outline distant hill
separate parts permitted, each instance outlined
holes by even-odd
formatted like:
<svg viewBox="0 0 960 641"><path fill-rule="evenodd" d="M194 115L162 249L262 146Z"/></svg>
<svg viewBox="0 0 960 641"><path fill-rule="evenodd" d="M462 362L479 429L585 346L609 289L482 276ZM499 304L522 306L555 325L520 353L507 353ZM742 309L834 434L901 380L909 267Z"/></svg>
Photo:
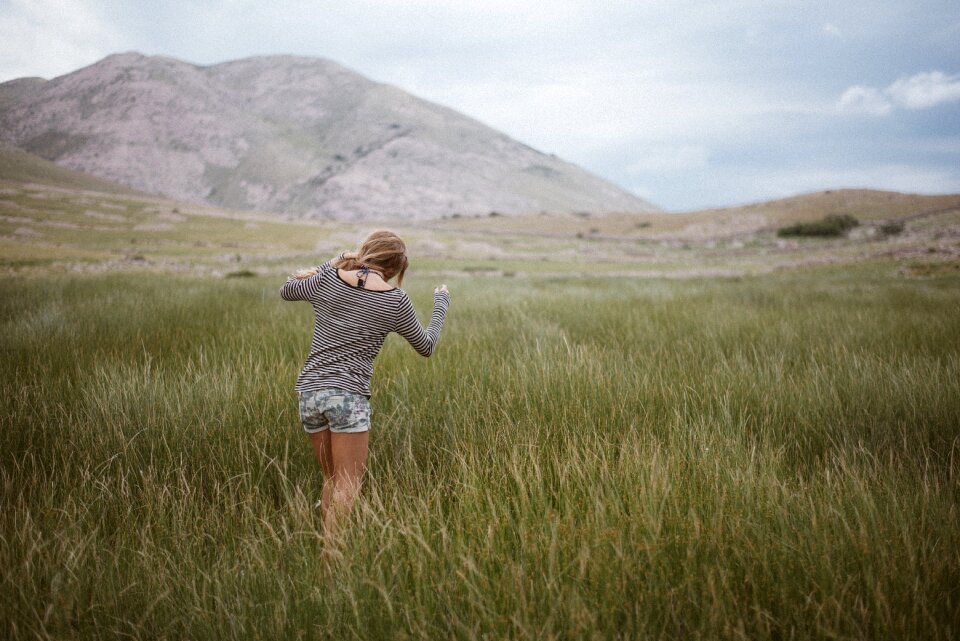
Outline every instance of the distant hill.
<svg viewBox="0 0 960 641"><path fill-rule="evenodd" d="M648 212L657 208L632 194L573 165L522 144L460 113L415 97L396 88L371 81L329 60L285 56L257 57L204 67L169 58L130 53L113 55L93 65L49 81L32 78L0 83L0 140L66 167L174 199L322 219L355 220L381 219L418 220L453 214L499 213Z"/></svg>
<svg viewBox="0 0 960 641"><path fill-rule="evenodd" d="M772 222L785 223L809 221L827 214L849 214L866 221L902 218L928 210L960 205L960 194L925 195L868 189L834 189L802 194L786 198L727 208L701 210L699 214L726 216L747 215L759 213L768 216Z"/></svg>
<svg viewBox="0 0 960 641"><path fill-rule="evenodd" d="M128 187L63 167L18 149L0 143L0 181L8 181L16 183L35 183L65 189L84 190L125 195L143 194Z"/></svg>
<svg viewBox="0 0 960 641"><path fill-rule="evenodd" d="M697 241L744 237L765 232L771 233L785 225L816 220L830 214L850 214L863 223L876 223L886 220L907 220L932 217L944 210L960 211L960 194L923 195L864 189L838 189L798 195L787 198L727 208L671 213L664 212L636 215L612 214L597 216L544 215L519 218L497 217L478 217L453 219L431 224L434 228L510 235L517 234L536 236L571 237L613 240L634 239L673 239ZM955 216L937 216L931 225L952 225Z"/></svg>

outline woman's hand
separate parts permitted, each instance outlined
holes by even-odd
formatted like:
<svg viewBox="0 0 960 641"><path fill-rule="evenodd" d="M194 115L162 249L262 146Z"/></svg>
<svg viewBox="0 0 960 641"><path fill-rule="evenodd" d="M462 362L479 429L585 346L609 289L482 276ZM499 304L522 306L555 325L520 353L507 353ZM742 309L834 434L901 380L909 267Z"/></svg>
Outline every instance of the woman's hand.
<svg viewBox="0 0 960 641"><path fill-rule="evenodd" d="M446 284L443 284L436 288L435 289L435 294L445 294L449 295L449 291Z"/></svg>
<svg viewBox="0 0 960 641"><path fill-rule="evenodd" d="M292 274L292 277L301 280L308 278L315 275L319 272L319 268L312 268L308 269L304 269L298 270Z"/></svg>

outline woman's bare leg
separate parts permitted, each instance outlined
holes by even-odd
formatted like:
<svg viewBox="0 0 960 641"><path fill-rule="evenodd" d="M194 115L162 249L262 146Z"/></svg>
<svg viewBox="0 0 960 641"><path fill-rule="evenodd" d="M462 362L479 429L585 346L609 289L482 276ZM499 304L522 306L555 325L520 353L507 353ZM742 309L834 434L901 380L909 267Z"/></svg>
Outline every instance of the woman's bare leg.
<svg viewBox="0 0 960 641"><path fill-rule="evenodd" d="M331 433L330 438L330 447L332 462L332 473L333 487L329 506L324 516L325 531L332 541L336 536L336 522L341 515L349 512L360 492L368 450L369 431L354 433Z"/></svg>
<svg viewBox="0 0 960 641"><path fill-rule="evenodd" d="M320 505L322 518L324 523L330 506L334 485L334 469L331 442L331 433L328 429L323 431L308 434L313 452L323 472L323 481Z"/></svg>

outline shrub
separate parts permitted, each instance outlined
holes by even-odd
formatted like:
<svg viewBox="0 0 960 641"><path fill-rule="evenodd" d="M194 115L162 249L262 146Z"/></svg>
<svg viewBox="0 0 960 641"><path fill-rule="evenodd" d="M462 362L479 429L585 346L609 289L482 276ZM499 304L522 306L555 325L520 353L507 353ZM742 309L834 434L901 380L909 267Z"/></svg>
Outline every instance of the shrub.
<svg viewBox="0 0 960 641"><path fill-rule="evenodd" d="M904 231L905 226L902 221L888 221L881 224L879 227L880 232L887 236L898 235Z"/></svg>
<svg viewBox="0 0 960 641"><path fill-rule="evenodd" d="M257 276L256 272L252 271L248 269L244 269L236 271L229 272L224 276L227 278L245 278Z"/></svg>
<svg viewBox="0 0 960 641"><path fill-rule="evenodd" d="M805 223L798 223L780 228L776 234L781 237L800 236L829 237L836 237L845 235L851 229L859 225L859 221L850 214L830 214L817 221Z"/></svg>

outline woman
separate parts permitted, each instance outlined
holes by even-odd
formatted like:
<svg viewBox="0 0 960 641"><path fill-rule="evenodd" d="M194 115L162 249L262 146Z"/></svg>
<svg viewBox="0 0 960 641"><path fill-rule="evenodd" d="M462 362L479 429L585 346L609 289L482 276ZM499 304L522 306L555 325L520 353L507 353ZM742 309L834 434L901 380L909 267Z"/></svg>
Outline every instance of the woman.
<svg viewBox="0 0 960 641"><path fill-rule="evenodd" d="M345 253L315 269L298 271L280 289L281 298L289 301L308 300L315 309L315 324L310 352L295 388L299 394L300 417L324 476L320 505L326 534L333 537L338 513L349 511L360 491L367 455L370 424L369 386L375 360L389 332L398 332L423 356L430 356L436 348L450 299L446 284L435 289L433 315L426 330L421 326L409 297L400 287L408 264L405 244L395 233L381 229L370 234L355 252ZM395 277L397 288L388 284Z"/></svg>

